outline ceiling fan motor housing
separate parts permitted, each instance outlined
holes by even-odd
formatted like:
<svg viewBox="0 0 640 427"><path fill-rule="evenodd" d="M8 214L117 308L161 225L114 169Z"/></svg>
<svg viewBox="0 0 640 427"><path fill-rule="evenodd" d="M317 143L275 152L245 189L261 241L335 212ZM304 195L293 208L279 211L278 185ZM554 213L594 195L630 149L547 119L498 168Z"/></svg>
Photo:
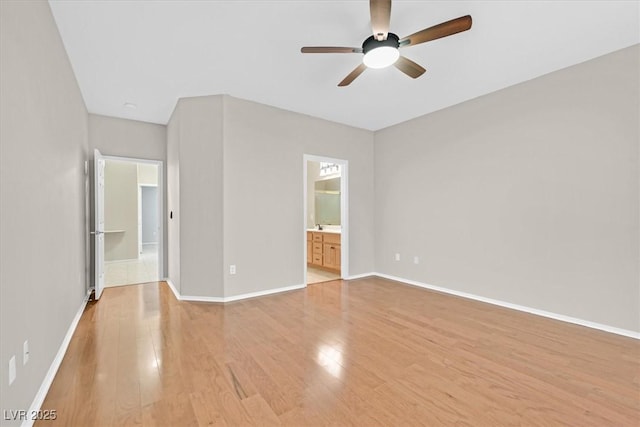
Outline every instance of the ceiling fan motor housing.
<svg viewBox="0 0 640 427"><path fill-rule="evenodd" d="M364 41L362 45L363 53L365 54L373 49L381 47L386 46L398 49L399 45L399 38L396 34L392 33L388 33L387 39L380 41L376 39L373 35L369 37Z"/></svg>

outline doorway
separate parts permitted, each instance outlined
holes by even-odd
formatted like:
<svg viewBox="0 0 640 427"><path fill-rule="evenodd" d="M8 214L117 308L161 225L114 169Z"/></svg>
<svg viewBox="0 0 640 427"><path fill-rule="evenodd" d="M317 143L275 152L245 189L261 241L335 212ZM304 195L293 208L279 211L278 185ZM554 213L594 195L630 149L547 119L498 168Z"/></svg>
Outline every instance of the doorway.
<svg viewBox="0 0 640 427"><path fill-rule="evenodd" d="M157 281L162 278L162 167L162 162L104 156L104 287L111 287Z"/></svg>
<svg viewBox="0 0 640 427"><path fill-rule="evenodd" d="M312 284L341 279L348 276L348 164L346 160L318 156L304 155L304 231L305 245L304 284Z"/></svg>

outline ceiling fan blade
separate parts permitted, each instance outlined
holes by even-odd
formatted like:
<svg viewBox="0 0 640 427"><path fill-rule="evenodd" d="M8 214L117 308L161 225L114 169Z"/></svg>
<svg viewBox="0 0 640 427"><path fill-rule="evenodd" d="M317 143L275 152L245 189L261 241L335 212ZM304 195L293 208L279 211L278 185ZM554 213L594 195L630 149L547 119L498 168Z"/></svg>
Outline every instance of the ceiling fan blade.
<svg viewBox="0 0 640 427"><path fill-rule="evenodd" d="M361 64L357 67L338 84L339 87L341 87L349 85L356 78L366 70L366 65L362 64Z"/></svg>
<svg viewBox="0 0 640 427"><path fill-rule="evenodd" d="M319 47L302 47L301 50L302 53L361 53L363 52L362 48L354 47L323 47L317 46Z"/></svg>
<svg viewBox="0 0 640 427"><path fill-rule="evenodd" d="M422 75L426 70L426 69L421 66L413 61L410 60L402 56L401 55L394 64L396 68L397 68L401 71L414 79Z"/></svg>
<svg viewBox="0 0 640 427"><path fill-rule="evenodd" d="M472 19L470 15L466 15L437 25L420 31L403 38L399 42L400 46L411 46L459 33L470 29L472 25Z"/></svg>
<svg viewBox="0 0 640 427"><path fill-rule="evenodd" d="M390 25L391 4L391 0L370 0L370 12L372 29L374 38L379 41L386 40Z"/></svg>

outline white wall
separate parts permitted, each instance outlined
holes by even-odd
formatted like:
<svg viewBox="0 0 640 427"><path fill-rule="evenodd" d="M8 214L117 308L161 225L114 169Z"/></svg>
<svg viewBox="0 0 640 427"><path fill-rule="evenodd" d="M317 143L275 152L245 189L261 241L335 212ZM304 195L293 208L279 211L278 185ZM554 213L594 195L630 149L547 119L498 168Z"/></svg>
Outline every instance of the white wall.
<svg viewBox="0 0 640 427"><path fill-rule="evenodd" d="M0 1L0 276L0 412L29 408L86 294L84 195L85 182L84 165L88 149L88 124L87 112L47 1ZM9 387L7 377L8 361L13 354L17 357L17 380ZM22 366L22 344L29 339L30 359L26 366ZM3 426L20 424L3 420Z"/></svg>
<svg viewBox="0 0 640 427"><path fill-rule="evenodd" d="M303 154L309 154L349 160L349 243L349 274L354 275L373 271L374 224L373 175L373 132L363 130L231 97L224 96L224 203L224 249L225 297L287 286L302 285L304 281L304 231L305 226L303 194ZM228 275L229 264L237 265L237 275Z"/></svg>
<svg viewBox="0 0 640 427"><path fill-rule="evenodd" d="M637 45L378 132L375 136L376 268L378 272L630 330L640 331L639 248L639 178L638 174L640 49ZM401 253L401 262L393 261L395 252ZM421 257L418 266L412 263L414 255Z"/></svg>

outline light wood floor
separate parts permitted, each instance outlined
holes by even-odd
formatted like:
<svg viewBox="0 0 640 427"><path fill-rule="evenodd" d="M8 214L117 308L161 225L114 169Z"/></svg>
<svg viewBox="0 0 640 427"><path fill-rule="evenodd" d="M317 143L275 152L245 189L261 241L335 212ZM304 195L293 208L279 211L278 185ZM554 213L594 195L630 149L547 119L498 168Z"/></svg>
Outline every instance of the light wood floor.
<svg viewBox="0 0 640 427"><path fill-rule="evenodd" d="M88 305L42 408L58 410L57 426L104 426L307 425L350 425L373 426L427 425L494 426L505 425L638 426L640 421L640 343L631 339L372 277L349 282L334 281L292 292L222 305L176 301L165 282L106 289L99 303Z"/></svg>

